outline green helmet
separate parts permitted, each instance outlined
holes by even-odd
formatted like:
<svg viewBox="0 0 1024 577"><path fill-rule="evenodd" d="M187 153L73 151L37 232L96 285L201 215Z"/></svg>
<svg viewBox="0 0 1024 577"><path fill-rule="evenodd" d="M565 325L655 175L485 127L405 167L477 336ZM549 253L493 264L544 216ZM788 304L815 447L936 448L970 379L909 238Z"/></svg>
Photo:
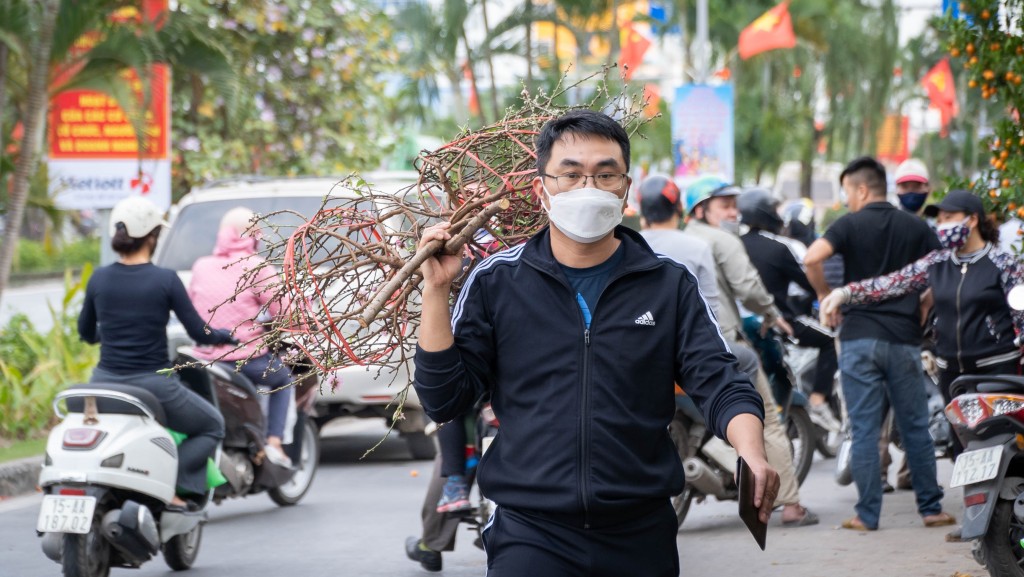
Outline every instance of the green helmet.
<svg viewBox="0 0 1024 577"><path fill-rule="evenodd" d="M685 195L686 203L685 209L688 213L692 214L696 206L713 197L724 197L737 196L742 192L739 188L726 181L720 177L707 175L699 177L693 181L687 186Z"/></svg>

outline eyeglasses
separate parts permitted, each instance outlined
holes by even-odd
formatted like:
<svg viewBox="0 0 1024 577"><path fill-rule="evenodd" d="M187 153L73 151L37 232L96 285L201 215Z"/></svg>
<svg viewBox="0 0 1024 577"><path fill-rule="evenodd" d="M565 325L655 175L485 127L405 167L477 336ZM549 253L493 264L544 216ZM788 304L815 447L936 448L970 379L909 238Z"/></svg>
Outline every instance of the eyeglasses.
<svg viewBox="0 0 1024 577"><path fill-rule="evenodd" d="M579 173L568 173L560 175L541 174L541 176L555 179L558 188L560 192L571 190L579 186L584 186L588 178L593 180L596 187L602 190L609 191L616 191L621 189L628 175L621 173L602 173L594 175L586 175Z"/></svg>

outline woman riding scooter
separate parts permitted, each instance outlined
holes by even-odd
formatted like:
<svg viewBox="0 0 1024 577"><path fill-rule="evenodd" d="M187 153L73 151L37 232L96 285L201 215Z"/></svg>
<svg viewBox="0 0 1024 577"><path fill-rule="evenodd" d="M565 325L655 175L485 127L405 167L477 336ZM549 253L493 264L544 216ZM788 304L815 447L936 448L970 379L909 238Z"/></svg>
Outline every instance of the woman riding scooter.
<svg viewBox="0 0 1024 577"><path fill-rule="evenodd" d="M224 434L224 421L214 407L182 384L175 373L164 372L173 366L168 356L167 325L172 310L192 339L204 344L228 344L235 342L229 331L207 328L190 301L182 283L174 271L157 267L150 262L164 221L160 210L148 200L133 195L121 201L113 209L110 216L111 247L120 257L118 262L97 269L89 280L81 313L78 320L78 331L83 341L100 344L100 360L91 377L91 382L128 384L146 389L156 396L165 411L168 427L189 436L178 447L178 495L171 501L171 507L183 510L196 509L196 505L185 500L190 496L199 497L207 491L206 465Z"/></svg>
<svg viewBox="0 0 1024 577"><path fill-rule="evenodd" d="M242 206L230 210L222 217L213 254L199 259L194 263L188 294L204 319L209 323L235 327L236 334L243 343L240 347L223 347L201 348L196 351L196 357L210 361L240 361L239 371L259 387L270 388L265 450L266 458L278 465L290 467L291 461L282 448L288 408L294 391L290 369L261 342L264 329L258 320L262 315L272 319L280 313L281 302L272 298L270 287L276 276L257 253L258 232L249 230L254 216L252 211ZM248 286L239 286L244 279Z"/></svg>

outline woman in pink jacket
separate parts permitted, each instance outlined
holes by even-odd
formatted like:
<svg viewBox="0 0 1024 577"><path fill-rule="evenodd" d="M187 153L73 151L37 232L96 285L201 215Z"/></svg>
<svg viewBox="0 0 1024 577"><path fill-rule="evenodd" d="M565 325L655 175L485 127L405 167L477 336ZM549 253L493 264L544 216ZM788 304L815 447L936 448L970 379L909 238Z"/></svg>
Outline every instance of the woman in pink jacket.
<svg viewBox="0 0 1024 577"><path fill-rule="evenodd" d="M248 279L248 286L240 290L240 280L264 262L257 253L258 233L248 230L254 215L252 211L243 207L236 207L225 214L221 221L213 254L199 259L194 263L188 293L196 309L209 325L234 327L235 338L243 344L237 347L223 346L198 348L198 355L205 360L230 361L244 361L239 370L255 384L270 389L266 451L267 458L273 463L290 466L291 462L281 448L290 397L292 376L287 366L267 348L260 337L265 332L259 319L276 317L280 310L280 303L271 299L271 288L276 276L271 267L263 266Z"/></svg>

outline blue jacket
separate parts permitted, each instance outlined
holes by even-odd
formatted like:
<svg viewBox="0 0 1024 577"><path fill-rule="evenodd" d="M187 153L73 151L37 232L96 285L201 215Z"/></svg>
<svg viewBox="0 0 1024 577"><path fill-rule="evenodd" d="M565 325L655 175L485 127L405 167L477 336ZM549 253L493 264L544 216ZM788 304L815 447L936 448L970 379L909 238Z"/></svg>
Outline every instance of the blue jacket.
<svg viewBox="0 0 1024 577"><path fill-rule="evenodd" d="M552 253L547 228L523 245L493 255L473 269L451 313L455 344L445 351L415 353L415 386L426 413L438 423L452 420L488 392L501 430L479 464L478 479L482 492L499 505L583 519L586 524L648 512L682 491L684 479L681 463L667 429L675 412L674 385L677 381L703 410L709 428L722 438L732 416L748 412L763 418L763 401L745 376L740 373L709 308L700 295L695 277L681 264L653 252L638 233L621 226L614 233L624 244L624 256L592 310L592 323L588 330L572 288Z"/></svg>

